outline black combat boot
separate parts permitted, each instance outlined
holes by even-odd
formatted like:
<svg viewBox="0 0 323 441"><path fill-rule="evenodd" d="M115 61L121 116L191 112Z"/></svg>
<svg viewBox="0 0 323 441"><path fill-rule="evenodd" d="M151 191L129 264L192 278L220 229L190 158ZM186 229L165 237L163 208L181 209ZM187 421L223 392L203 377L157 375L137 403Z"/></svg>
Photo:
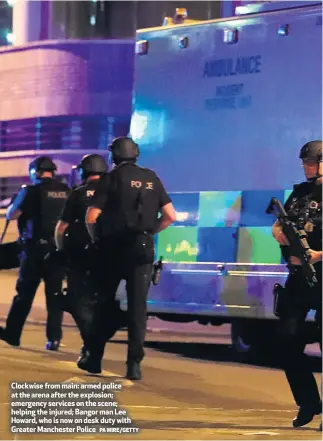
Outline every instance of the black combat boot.
<svg viewBox="0 0 323 441"><path fill-rule="evenodd" d="M77 363L81 361L82 359L88 355L89 355L89 351L88 353L86 346L84 344L81 348L80 353L80 355L77 361Z"/></svg>
<svg viewBox="0 0 323 441"><path fill-rule="evenodd" d="M314 407L306 407L304 406L299 408L299 411L297 416L293 421L293 427L297 428L306 425L312 421L315 415L318 415L322 413L322 403L321 401Z"/></svg>
<svg viewBox="0 0 323 441"><path fill-rule="evenodd" d="M6 342L8 344L14 347L19 347L20 345L20 339L14 338L7 333L6 329L5 329L2 327L0 327L0 340L2 340Z"/></svg>
<svg viewBox="0 0 323 441"><path fill-rule="evenodd" d="M48 341L46 345L46 350L54 351L58 351L60 346L60 341Z"/></svg>
<svg viewBox="0 0 323 441"><path fill-rule="evenodd" d="M102 370L101 365L101 360L99 359L91 358L91 356L87 353L77 361L77 367L92 374L101 374Z"/></svg>
<svg viewBox="0 0 323 441"><path fill-rule="evenodd" d="M127 371L126 378L130 380L133 380L138 381L142 379L141 369L140 368L140 364L137 362L127 362Z"/></svg>

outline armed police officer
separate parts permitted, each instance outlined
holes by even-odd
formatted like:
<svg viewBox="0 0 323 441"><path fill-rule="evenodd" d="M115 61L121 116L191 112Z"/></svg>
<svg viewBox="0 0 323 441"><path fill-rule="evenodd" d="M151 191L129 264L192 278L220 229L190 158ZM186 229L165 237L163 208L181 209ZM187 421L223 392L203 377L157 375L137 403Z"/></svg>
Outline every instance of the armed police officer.
<svg viewBox="0 0 323 441"><path fill-rule="evenodd" d="M99 184L86 216L87 227L92 240L98 244L100 259L99 301L96 310L94 326L89 345L89 355L77 366L91 373L100 373L102 359L106 342L104 329L107 324L115 330L115 297L118 286L123 278L126 282L128 305L128 335L127 378L135 380L141 379L140 364L144 357L144 345L147 316L146 304L149 287L151 282L154 257L154 234L163 230L175 221L175 211L170 199L157 175L151 170L139 167L136 163L139 153L139 148L131 138L123 137L114 140L110 147L115 168Z"/></svg>
<svg viewBox="0 0 323 441"><path fill-rule="evenodd" d="M273 235L281 246L284 258L292 264L295 269L288 277L285 287L288 300L284 309L280 314L280 322L282 335L280 356L285 373L295 400L299 408L298 416L293 420L293 426L298 427L308 424L316 414L320 414L322 410L321 400L317 385L304 351L306 343L303 331L306 317L310 309L316 310L315 320L318 328L318 335L322 338L322 209L322 141L311 141L304 145L300 152L300 158L302 162L307 181L295 186L284 207L290 219L303 224L302 226L307 233L311 259L310 261L314 266L318 283L312 287L308 285L302 273L299 259L291 254L288 242L277 220L273 226Z"/></svg>
<svg viewBox="0 0 323 441"><path fill-rule="evenodd" d="M63 212L56 227L55 234L55 239L57 250L62 252L66 255L67 259L63 257L63 260L68 260L67 281L67 309L73 317L80 331L81 336L83 340L83 346L81 350L81 357L86 354L87 338L93 318L96 297L95 282L95 260L89 258L94 256L89 251L88 245L90 244L91 240L85 225L85 219L86 211L94 195L97 184L100 177L108 172L108 168L104 158L97 154L90 154L83 157L77 167L81 178L82 184L74 189L67 199ZM65 236L68 231L68 241Z"/></svg>
<svg viewBox="0 0 323 441"><path fill-rule="evenodd" d="M13 202L8 208L6 216L8 220L18 219L21 249L19 277L16 286L16 295L13 300L7 319L5 328L0 328L0 338L13 346L19 346L24 324L29 313L39 284L43 279L45 286L47 314L47 324L46 328L47 342L46 349L51 350L58 350L62 336L62 323L63 313L60 307L59 294L61 292L64 273L56 268L52 268L50 264L44 257L54 248L54 235L55 227L69 193L69 187L55 179L54 175L57 168L51 158L44 156L39 156L29 164L30 178L33 184L22 188Z"/></svg>

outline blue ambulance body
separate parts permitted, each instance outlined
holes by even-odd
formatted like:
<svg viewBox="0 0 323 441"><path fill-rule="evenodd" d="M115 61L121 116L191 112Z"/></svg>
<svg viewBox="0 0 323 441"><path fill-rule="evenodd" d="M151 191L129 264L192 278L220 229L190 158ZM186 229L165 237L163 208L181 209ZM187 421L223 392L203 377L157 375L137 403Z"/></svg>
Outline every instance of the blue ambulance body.
<svg viewBox="0 0 323 441"><path fill-rule="evenodd" d="M274 319L272 289L275 282L284 283L287 275L286 266L282 260L279 247L271 236L271 227L275 219L265 212L272 195L284 202L295 184L305 179L298 155L301 146L309 140L322 139L322 4L315 2L284 4L263 6L260 11L244 6L236 17L189 24L174 25L138 31L135 67L135 84L131 133L141 149L140 164L156 170L171 195L177 212L177 222L156 238L157 257L162 256L165 263L160 285L150 288L148 312L166 320L177 321L197 320L201 323L218 324L248 319Z"/></svg>

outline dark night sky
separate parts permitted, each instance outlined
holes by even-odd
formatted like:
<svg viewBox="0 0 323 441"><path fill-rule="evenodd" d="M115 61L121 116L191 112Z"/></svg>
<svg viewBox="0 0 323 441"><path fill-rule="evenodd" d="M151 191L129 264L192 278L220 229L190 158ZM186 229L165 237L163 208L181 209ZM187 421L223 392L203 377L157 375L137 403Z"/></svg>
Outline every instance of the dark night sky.
<svg viewBox="0 0 323 441"><path fill-rule="evenodd" d="M66 38L102 38L128 38L134 36L136 29L161 25L165 16L173 16L176 7L185 7L188 11L189 18L206 20L214 18L219 18L221 13L221 6L220 1L114 1L99 1L95 2L91 1L55 1L53 4L53 15L56 26L65 28L65 32ZM6 1L0 0L0 44L6 44L6 32L12 31L12 9ZM94 15L96 24L91 26L90 20Z"/></svg>

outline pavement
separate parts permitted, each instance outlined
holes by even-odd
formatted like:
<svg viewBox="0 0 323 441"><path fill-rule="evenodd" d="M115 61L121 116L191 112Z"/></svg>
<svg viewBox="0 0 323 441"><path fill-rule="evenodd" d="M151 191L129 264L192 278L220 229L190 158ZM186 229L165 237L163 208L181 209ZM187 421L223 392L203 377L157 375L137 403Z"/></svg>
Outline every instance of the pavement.
<svg viewBox="0 0 323 441"><path fill-rule="evenodd" d="M138 428L140 433L116 435L103 435L99 433L79 433L67 434L70 439L197 440L258 440L263 439L292 440L320 440L322 435L318 430L321 417L317 417L307 426L300 429L293 429L290 424L297 411L283 373L268 360L257 364L238 363L233 360L231 348L222 342L210 341L199 336L189 337L149 333L147 337L146 354L143 364L143 381L135 382L125 379L126 332L120 331L106 349L102 375L90 375L79 370L74 363L81 343L79 335L74 328L65 328L64 333L64 346L60 352L44 351L44 334L39 326L27 325L24 331L21 348L12 348L0 341L0 439L12 440L47 439L67 439L64 434L35 434L11 433L9 427L9 415L10 409L9 386L12 382L47 382L80 384L99 383L104 384L112 382L121 384L122 389L116 395L116 400L121 408L127 411L131 420L131 427ZM320 359L312 357L313 370L320 371Z"/></svg>
<svg viewBox="0 0 323 441"><path fill-rule="evenodd" d="M124 439L169 440L280 439L323 439L318 429L320 416L303 429L292 429L291 422L297 411L285 377L272 360L237 362L230 347L230 326L213 327L194 324L173 324L154 319L150 319L146 345L146 357L143 363L144 376L142 382L133 382L125 379L126 331L119 331L107 347L101 376L92 376L78 369L75 363L81 343L79 334L70 315L65 313L63 345L59 352L44 351L45 339L44 322L46 318L44 295L40 286L22 338L22 348L12 348L0 341L0 439L12 440L37 439L67 439L65 434L33 434L11 433L9 427L9 386L13 381L75 383L79 384L120 382L122 389L117 395L118 404L128 412L134 426L140 429L139 433L116 435L103 435L99 433L82 433L68 434L68 439ZM0 320L6 317L13 296L17 271L2 271L0 276L2 291L0 302ZM312 354L310 360L316 373L321 371L320 358Z"/></svg>

